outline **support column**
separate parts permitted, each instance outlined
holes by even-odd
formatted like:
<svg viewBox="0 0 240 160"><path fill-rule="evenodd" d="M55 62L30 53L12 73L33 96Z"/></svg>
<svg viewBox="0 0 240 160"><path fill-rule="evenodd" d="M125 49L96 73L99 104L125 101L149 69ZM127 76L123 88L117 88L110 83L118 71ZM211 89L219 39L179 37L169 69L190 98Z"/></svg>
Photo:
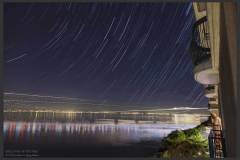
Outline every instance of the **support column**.
<svg viewBox="0 0 240 160"><path fill-rule="evenodd" d="M225 133L226 139L226 145L227 157L236 157L236 142L237 137L236 133L237 129L236 120L236 89L236 75L237 77L236 68L237 51L236 44L237 43L236 36L236 7L234 3L230 3L226 2L227 3L222 3L221 8L221 12L220 43L220 68L219 66L220 78L219 92L220 100L221 112L223 120L223 125Z"/></svg>

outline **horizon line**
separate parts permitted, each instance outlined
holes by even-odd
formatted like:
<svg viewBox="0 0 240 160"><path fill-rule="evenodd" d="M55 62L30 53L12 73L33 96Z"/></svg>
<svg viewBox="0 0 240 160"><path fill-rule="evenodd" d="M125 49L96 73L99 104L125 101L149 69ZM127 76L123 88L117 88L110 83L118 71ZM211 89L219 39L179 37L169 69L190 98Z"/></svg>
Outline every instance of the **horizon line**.
<svg viewBox="0 0 240 160"><path fill-rule="evenodd" d="M93 102L93 100L87 99L83 99L74 97L56 96L43 95L35 94L22 93L12 92L4 92L4 95L9 95L24 96L35 97L46 98L61 99L72 100L76 100L85 101L85 103L84 102L82 103L81 102L77 103L72 103L70 104L87 104L94 105L117 106L124 106L135 107L139 107L141 106L131 105L126 105L114 104L96 103L86 103L86 101L87 101ZM144 109L132 109L127 111L150 111L173 110L195 110L208 109L208 107L182 107L184 106L178 107L163 108L160 106L151 106L155 108L143 110ZM48 102L51 103L69 103L67 102ZM14 101L14 100L7 100L3 99L3 101ZM42 102L40 101L28 101L31 102ZM142 105L141 107L143 107Z"/></svg>

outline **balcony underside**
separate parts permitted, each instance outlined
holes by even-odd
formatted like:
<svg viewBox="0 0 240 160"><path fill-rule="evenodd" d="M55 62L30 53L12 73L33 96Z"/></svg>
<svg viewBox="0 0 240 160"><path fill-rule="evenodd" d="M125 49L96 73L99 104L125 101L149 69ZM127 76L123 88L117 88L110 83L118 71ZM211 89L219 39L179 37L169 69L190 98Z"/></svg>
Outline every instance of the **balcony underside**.
<svg viewBox="0 0 240 160"><path fill-rule="evenodd" d="M209 101L209 104L213 105L217 105L218 104L217 101Z"/></svg>
<svg viewBox="0 0 240 160"><path fill-rule="evenodd" d="M219 108L218 107L216 108L210 108L208 109L210 113L214 113L218 115L219 115Z"/></svg>
<svg viewBox="0 0 240 160"><path fill-rule="evenodd" d="M206 90L205 95L207 98L212 98L217 97L217 95L214 91L212 92L207 91Z"/></svg>
<svg viewBox="0 0 240 160"><path fill-rule="evenodd" d="M217 104L209 104L208 108L209 106L209 109L219 109L219 105Z"/></svg>
<svg viewBox="0 0 240 160"><path fill-rule="evenodd" d="M206 88L205 89L205 96L208 98L216 98L217 96L217 94L214 87L210 88L210 87Z"/></svg>
<svg viewBox="0 0 240 160"><path fill-rule="evenodd" d="M196 81L202 84L209 85L214 85L219 83L219 73L218 71L213 69L212 66L211 59L207 59L209 60L206 60L199 64L194 67L194 77Z"/></svg>
<svg viewBox="0 0 240 160"><path fill-rule="evenodd" d="M214 107L218 106L218 98L209 98L209 102L207 103L209 103L209 107L213 108Z"/></svg>

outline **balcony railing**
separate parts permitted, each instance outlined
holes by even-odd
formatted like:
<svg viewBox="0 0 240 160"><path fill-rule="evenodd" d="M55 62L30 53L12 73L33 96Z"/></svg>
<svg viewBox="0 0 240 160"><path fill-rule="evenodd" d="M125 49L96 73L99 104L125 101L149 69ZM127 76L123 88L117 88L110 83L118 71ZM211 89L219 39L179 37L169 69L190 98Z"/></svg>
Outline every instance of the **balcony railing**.
<svg viewBox="0 0 240 160"><path fill-rule="evenodd" d="M206 60L210 59L211 55L210 50L210 45L209 32L207 20L207 18L206 16L200 19L193 25L192 38L190 49L190 52L193 62L194 65L197 65L201 63Z"/></svg>
<svg viewBox="0 0 240 160"><path fill-rule="evenodd" d="M208 138L209 144L209 148L210 158L222 158L226 157L226 151L225 142L225 138L224 138L222 130L211 130Z"/></svg>

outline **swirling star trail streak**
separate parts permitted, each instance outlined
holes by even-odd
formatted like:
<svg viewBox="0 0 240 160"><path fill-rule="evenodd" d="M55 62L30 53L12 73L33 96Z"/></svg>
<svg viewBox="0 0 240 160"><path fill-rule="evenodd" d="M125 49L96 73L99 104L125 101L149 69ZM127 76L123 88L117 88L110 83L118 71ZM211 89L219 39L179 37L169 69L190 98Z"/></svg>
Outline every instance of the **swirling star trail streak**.
<svg viewBox="0 0 240 160"><path fill-rule="evenodd" d="M4 50L5 64L5 92L14 92L27 94L48 95L58 97L76 97L100 103L124 105L129 106L157 106L180 107L184 106L193 107L207 107L207 100L204 96L202 86L195 82L193 74L193 67L188 50L191 38L191 31L194 21L194 13L191 3L109 3L21 3L6 3L4 7L4 36L5 46ZM133 107L127 109L142 109Z"/></svg>

